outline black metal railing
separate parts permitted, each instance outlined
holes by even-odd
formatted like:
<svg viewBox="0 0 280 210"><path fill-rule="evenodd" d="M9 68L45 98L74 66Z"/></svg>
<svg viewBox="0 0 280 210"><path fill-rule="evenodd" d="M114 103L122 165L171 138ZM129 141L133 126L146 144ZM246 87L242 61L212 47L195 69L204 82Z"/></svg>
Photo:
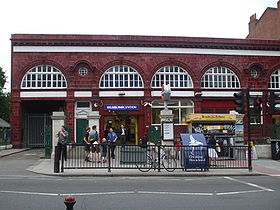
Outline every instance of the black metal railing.
<svg viewBox="0 0 280 210"><path fill-rule="evenodd" d="M127 145L123 146L106 144L106 145L94 145L91 148L93 152L90 152L88 160L86 160L85 144L67 144L65 148L66 152L61 152L57 146L56 150L55 167L55 172L59 172L60 167L62 172L65 169L107 169L109 172L112 169L138 169L141 171L148 171L151 169L159 171L163 170L172 171L179 169L183 170L194 169L208 170L211 169L249 169L251 158L248 158L248 146L226 146L222 148L223 153L218 153L218 158L209 160L208 146L184 146L150 145Z"/></svg>
<svg viewBox="0 0 280 210"><path fill-rule="evenodd" d="M10 143L11 145L10 138L10 131L11 133L10 129L4 128L0 128L0 146L5 146L2 148L7 149L7 147Z"/></svg>

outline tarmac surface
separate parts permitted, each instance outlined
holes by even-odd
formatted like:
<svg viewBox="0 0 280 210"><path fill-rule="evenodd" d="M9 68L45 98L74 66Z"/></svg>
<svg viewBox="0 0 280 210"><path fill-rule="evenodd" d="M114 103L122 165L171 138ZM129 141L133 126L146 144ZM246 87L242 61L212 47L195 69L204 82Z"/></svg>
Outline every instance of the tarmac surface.
<svg viewBox="0 0 280 210"><path fill-rule="evenodd" d="M176 170L173 172L167 172L163 170L160 172L152 170L148 172L142 172L136 169L111 169L111 172L108 172L108 169L65 169L64 173L54 173L54 159L42 159L44 158L38 160L35 164L27 168L26 170L39 174L54 176L259 176L263 175L274 176L280 176L280 160L263 159L253 160L253 168L252 172L247 169L211 169L208 171L202 171L190 170L184 171L180 170ZM0 158L17 153L29 150L29 148L24 148L22 149L14 149L0 150Z"/></svg>

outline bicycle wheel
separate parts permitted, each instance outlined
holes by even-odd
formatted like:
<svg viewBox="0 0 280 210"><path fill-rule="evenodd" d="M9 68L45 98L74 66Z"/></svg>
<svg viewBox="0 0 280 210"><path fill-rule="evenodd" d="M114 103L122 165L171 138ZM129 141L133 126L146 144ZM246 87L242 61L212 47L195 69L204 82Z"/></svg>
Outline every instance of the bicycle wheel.
<svg viewBox="0 0 280 210"><path fill-rule="evenodd" d="M167 172L172 172L176 169L177 163L175 159L176 158L169 156L171 157L164 156L164 158L162 160L162 164L165 170L169 171Z"/></svg>
<svg viewBox="0 0 280 210"><path fill-rule="evenodd" d="M151 157L149 156L147 156L147 160L145 162L139 163L136 164L137 169L141 171L142 172L148 172L152 167L152 161L153 161Z"/></svg>

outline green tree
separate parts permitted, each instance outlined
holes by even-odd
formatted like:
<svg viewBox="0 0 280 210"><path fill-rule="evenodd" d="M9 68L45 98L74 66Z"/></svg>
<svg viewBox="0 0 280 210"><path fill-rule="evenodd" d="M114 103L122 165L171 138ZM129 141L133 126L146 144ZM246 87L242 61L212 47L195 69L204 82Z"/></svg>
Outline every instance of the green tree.
<svg viewBox="0 0 280 210"><path fill-rule="evenodd" d="M4 87L7 80L7 76L6 78L5 73L1 67L0 68L0 118L1 118L9 122L10 112L10 93L4 93Z"/></svg>
<svg viewBox="0 0 280 210"><path fill-rule="evenodd" d="M6 82L7 76L6 78L5 73L1 67L0 68L0 93L3 93L3 90Z"/></svg>

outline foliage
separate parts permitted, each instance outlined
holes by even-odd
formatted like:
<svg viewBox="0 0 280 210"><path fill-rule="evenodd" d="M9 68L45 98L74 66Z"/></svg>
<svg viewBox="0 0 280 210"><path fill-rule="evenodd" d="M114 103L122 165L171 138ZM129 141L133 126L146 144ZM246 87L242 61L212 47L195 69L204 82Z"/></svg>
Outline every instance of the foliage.
<svg viewBox="0 0 280 210"><path fill-rule="evenodd" d="M5 73L1 67L0 68L0 93L2 93L6 82L7 76L6 78Z"/></svg>
<svg viewBox="0 0 280 210"><path fill-rule="evenodd" d="M5 84L7 80L7 76L6 78L5 73L1 67L0 68L0 118L4 119L4 120L9 122L10 112L10 93L4 93L3 91Z"/></svg>
<svg viewBox="0 0 280 210"><path fill-rule="evenodd" d="M10 93L0 93L0 118L4 119L5 121L9 122L10 112Z"/></svg>

